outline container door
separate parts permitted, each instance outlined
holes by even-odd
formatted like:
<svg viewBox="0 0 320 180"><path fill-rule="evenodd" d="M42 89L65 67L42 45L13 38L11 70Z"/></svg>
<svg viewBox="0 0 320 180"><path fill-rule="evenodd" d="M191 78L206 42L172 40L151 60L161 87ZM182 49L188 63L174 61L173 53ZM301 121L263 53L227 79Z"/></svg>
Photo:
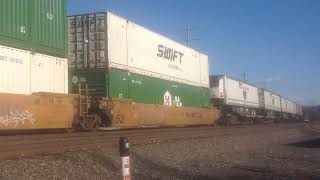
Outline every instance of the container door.
<svg viewBox="0 0 320 180"><path fill-rule="evenodd" d="M83 71L79 72L70 72L69 75L70 88L69 88L71 93L78 93L78 83L79 81L87 83L89 92L89 95L95 97L106 97L107 95L107 89L106 72L104 71Z"/></svg>
<svg viewBox="0 0 320 180"><path fill-rule="evenodd" d="M265 108L265 103L266 105L265 100L265 95L266 91L265 93L264 89L260 89L259 88L258 93L259 107L263 109Z"/></svg>
<svg viewBox="0 0 320 180"><path fill-rule="evenodd" d="M24 42L22 45L21 41L23 41L28 40L30 32L31 32L28 23L29 25L30 16L28 8L29 6L29 0L1 0L0 3L0 43L3 45L8 46L12 46L18 48L26 49L28 48Z"/></svg>
<svg viewBox="0 0 320 180"><path fill-rule="evenodd" d="M108 85L109 91L109 97L111 98L128 99L129 95L129 88L128 88L130 80L130 76L128 75L128 71L124 70L117 69L113 68L110 68L109 71Z"/></svg>
<svg viewBox="0 0 320 180"><path fill-rule="evenodd" d="M201 88L202 94L202 107L208 107L210 103L210 89L206 88Z"/></svg>
<svg viewBox="0 0 320 180"><path fill-rule="evenodd" d="M68 38L69 50L68 55L70 60L69 64L71 69L107 69L106 52L106 31L105 14L92 14L90 15L74 16L68 17Z"/></svg>

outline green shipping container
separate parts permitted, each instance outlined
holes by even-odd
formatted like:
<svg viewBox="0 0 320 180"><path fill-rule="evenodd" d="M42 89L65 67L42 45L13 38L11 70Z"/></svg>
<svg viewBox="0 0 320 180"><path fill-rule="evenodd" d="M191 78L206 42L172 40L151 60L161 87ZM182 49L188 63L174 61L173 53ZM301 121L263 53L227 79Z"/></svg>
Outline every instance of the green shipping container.
<svg viewBox="0 0 320 180"><path fill-rule="evenodd" d="M111 68L107 71L93 71L71 72L69 78L71 93L76 93L78 89L76 82L85 80L88 85L90 95L94 97L105 97L125 99L131 99L138 103L153 104L159 104L163 105L167 102L165 100L168 94L169 96L171 104L166 104L173 106L198 107L207 107L209 104L209 88L197 87L151 77L138 74L130 73L125 70Z"/></svg>
<svg viewBox="0 0 320 180"><path fill-rule="evenodd" d="M59 57L66 57L67 47L67 40L66 33L67 29L66 5L66 0L0 0L0 44L2 45L28 50Z"/></svg>

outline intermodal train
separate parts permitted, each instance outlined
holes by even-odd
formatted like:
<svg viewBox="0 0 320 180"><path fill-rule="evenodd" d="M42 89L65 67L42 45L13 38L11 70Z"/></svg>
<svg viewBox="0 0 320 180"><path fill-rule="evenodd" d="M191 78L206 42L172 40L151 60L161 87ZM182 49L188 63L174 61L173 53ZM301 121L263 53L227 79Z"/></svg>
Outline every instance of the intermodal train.
<svg viewBox="0 0 320 180"><path fill-rule="evenodd" d="M302 116L302 107L298 104L288 99L269 90L263 88L259 88L255 85L232 77L227 75L213 75L215 76L210 76L210 80L212 103L215 107L219 107L219 108L223 113L223 117L219 123L224 124L229 124L233 121L243 122L245 121L258 122L256 121L267 120L279 121L290 120L292 121L297 120L301 120Z"/></svg>
<svg viewBox="0 0 320 180"><path fill-rule="evenodd" d="M56 129L93 129L99 126L118 128L201 125L214 125L218 120L229 116L230 109L244 108L244 112L263 115L261 108L250 108L251 104L232 104L229 89L224 88L222 96L214 97L215 83L210 88L208 56L109 12L76 15L66 17L66 0L23 0L19 1L1 0L0 5L3 16L0 17L0 100L0 130ZM271 112L263 117L268 117L274 114L293 114L282 107L283 102L290 101L281 99L281 110ZM242 91L245 100L251 96L251 91ZM233 110L230 116L243 114ZM246 83L242 83L243 88L247 88ZM224 96L226 101L221 100Z"/></svg>

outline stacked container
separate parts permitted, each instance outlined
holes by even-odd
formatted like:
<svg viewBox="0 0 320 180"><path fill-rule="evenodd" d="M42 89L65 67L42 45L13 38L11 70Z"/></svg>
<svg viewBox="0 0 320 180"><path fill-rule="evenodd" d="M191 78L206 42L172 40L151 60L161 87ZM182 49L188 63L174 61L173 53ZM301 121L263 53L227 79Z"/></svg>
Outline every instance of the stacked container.
<svg viewBox="0 0 320 180"><path fill-rule="evenodd" d="M161 104L171 106L183 106L200 107L208 105L209 97L209 78L208 57L201 53L178 43L127 20L110 13L97 13L93 14L77 15L68 17L69 60L71 89L75 92L77 82L82 81L86 81L89 86L89 92L94 96L114 98L131 99L139 103L156 104Z"/></svg>
<svg viewBox="0 0 320 180"><path fill-rule="evenodd" d="M66 57L66 53L67 47L66 42L66 0L1 0L0 3L0 93L30 94L34 92L43 92L68 93L68 63Z"/></svg>

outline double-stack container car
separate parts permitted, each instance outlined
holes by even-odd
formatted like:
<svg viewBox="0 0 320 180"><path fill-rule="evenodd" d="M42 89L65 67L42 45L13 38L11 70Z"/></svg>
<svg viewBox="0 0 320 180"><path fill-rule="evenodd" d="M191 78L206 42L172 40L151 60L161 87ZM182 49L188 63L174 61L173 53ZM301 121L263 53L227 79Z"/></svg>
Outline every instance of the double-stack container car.
<svg viewBox="0 0 320 180"><path fill-rule="evenodd" d="M70 83L85 79L88 84L91 96L99 96L124 99L131 99L139 103L167 105L171 106L204 107L208 107L209 91L209 79L208 56L197 51L187 47L125 19L108 12L109 13L102 13L82 15L77 15L68 17L69 56ZM77 86L72 86L71 90L76 90Z"/></svg>
<svg viewBox="0 0 320 180"><path fill-rule="evenodd" d="M68 93L68 66L66 56L66 10L66 0L1 0L0 3L0 92L4 93L23 94L29 95L36 92Z"/></svg>
<svg viewBox="0 0 320 180"><path fill-rule="evenodd" d="M131 103L131 105L122 105L118 107L128 107L128 113L118 112L119 116L113 109L113 115L117 118L108 118L110 119L119 119L106 124L117 127L132 126L205 124L212 124L219 114L215 109L206 109L205 111L210 113L212 118L207 118L202 108L209 108L209 79L208 56L149 30L128 20L117 16L109 12L104 13L99 13L69 16L68 21L69 70L70 74L69 78L71 92L76 93L78 90L78 82L87 82L89 95L98 98L113 99L113 105L116 99L125 104ZM201 120L203 116L203 121L195 121L187 118L196 117ZM164 116L169 113L168 117Z"/></svg>
<svg viewBox="0 0 320 180"><path fill-rule="evenodd" d="M66 0L1 0L0 3L0 129L5 130L10 130L54 128L68 128L72 127L74 115L77 110L77 105L76 96L67 95L68 91L68 65L66 57L67 48L66 29ZM41 94L37 92L46 92Z"/></svg>

